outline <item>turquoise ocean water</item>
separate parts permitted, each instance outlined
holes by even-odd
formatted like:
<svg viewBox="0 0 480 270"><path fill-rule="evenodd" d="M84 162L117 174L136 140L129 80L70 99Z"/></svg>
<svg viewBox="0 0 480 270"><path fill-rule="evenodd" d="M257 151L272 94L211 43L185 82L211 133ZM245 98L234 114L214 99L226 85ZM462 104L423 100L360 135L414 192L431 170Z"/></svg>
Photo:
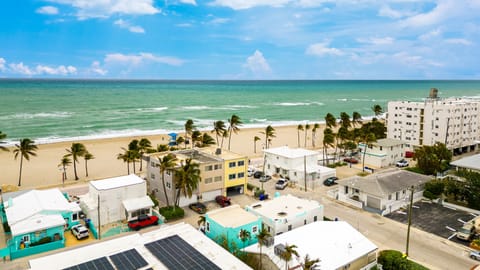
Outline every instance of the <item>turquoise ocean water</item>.
<svg viewBox="0 0 480 270"><path fill-rule="evenodd" d="M365 118L371 117L373 113L371 107L376 104L386 107L387 102L393 100L421 101L428 96L431 87L438 88L440 97L471 97L480 98L480 81L282 81L151 81L81 80L7 80L0 80L0 131L8 135L7 142L11 144L21 138L32 138L38 143L85 139L168 133L174 131L182 131L186 119L193 119L197 127L202 130L212 130L213 121L220 120L226 121L232 114L238 114L244 123L244 127L264 127L270 124L275 126L292 124L321 122L329 111L338 117L343 110L351 115L353 111L357 111Z"/></svg>

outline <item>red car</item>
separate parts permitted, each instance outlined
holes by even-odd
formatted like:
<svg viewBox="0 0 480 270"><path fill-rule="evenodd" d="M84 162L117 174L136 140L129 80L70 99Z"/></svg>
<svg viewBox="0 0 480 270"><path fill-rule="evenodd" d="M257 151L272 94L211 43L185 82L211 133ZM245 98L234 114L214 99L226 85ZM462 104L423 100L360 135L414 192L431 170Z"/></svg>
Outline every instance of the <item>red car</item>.
<svg viewBox="0 0 480 270"><path fill-rule="evenodd" d="M342 161L349 163L356 164L358 163L358 160L354 158L346 158Z"/></svg>
<svg viewBox="0 0 480 270"><path fill-rule="evenodd" d="M221 207L230 206L231 204L230 198L228 197L222 196L224 195L219 195L218 197L217 195L215 199L216 201Z"/></svg>
<svg viewBox="0 0 480 270"><path fill-rule="evenodd" d="M133 230L139 230L139 229L153 225L157 225L158 223L158 218L157 216L140 215L137 219L129 221L128 223L128 227Z"/></svg>

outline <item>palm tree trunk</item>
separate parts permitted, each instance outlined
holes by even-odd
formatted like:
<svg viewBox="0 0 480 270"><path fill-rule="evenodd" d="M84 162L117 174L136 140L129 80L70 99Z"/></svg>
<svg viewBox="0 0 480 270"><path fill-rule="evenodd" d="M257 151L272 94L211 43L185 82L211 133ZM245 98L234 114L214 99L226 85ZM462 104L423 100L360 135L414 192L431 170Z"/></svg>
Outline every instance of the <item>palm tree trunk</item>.
<svg viewBox="0 0 480 270"><path fill-rule="evenodd" d="M77 174L76 167L76 161L77 163L76 157L73 157L73 161L74 169L75 180L79 180L79 178Z"/></svg>
<svg viewBox="0 0 480 270"><path fill-rule="evenodd" d="M135 160L133 160L132 164L133 162L133 169L134 175L136 173Z"/></svg>
<svg viewBox="0 0 480 270"><path fill-rule="evenodd" d="M21 155L20 168L19 173L19 177L18 186L21 186L21 179L22 173L23 159L23 155Z"/></svg>
<svg viewBox="0 0 480 270"><path fill-rule="evenodd" d="M142 160L143 154L141 154L140 159L140 166L139 171L142 171Z"/></svg>
<svg viewBox="0 0 480 270"><path fill-rule="evenodd" d="M307 129L305 129L305 139L304 143L305 145L305 149L307 146Z"/></svg>
<svg viewBox="0 0 480 270"><path fill-rule="evenodd" d="M365 145L364 149L363 156L362 160L363 158L362 163L362 170L364 173L365 169L365 162L366 148L367 148Z"/></svg>
<svg viewBox="0 0 480 270"><path fill-rule="evenodd" d="M300 146L300 134L298 129L297 131L297 144L299 148Z"/></svg>
<svg viewBox="0 0 480 270"><path fill-rule="evenodd" d="M169 200L167 195L165 183L164 176L164 171L162 174L162 183L165 197L167 205L168 208L169 206Z"/></svg>
<svg viewBox="0 0 480 270"><path fill-rule="evenodd" d="M256 141L254 141L254 153L256 153Z"/></svg>
<svg viewBox="0 0 480 270"><path fill-rule="evenodd" d="M231 139L232 133L231 131L233 130L230 128L229 135L228 150L230 150Z"/></svg>
<svg viewBox="0 0 480 270"><path fill-rule="evenodd" d="M67 180L66 166L64 164L63 166L63 171L64 179Z"/></svg>
<svg viewBox="0 0 480 270"><path fill-rule="evenodd" d="M85 162L85 167L86 173L86 177L88 177L88 167L87 163L88 163L86 159Z"/></svg>
<svg viewBox="0 0 480 270"><path fill-rule="evenodd" d="M127 174L130 174L130 168L129 170L130 166L129 168L129 163L127 160Z"/></svg>
<svg viewBox="0 0 480 270"><path fill-rule="evenodd" d="M260 254L259 265L259 269L262 270L262 245L260 245Z"/></svg>

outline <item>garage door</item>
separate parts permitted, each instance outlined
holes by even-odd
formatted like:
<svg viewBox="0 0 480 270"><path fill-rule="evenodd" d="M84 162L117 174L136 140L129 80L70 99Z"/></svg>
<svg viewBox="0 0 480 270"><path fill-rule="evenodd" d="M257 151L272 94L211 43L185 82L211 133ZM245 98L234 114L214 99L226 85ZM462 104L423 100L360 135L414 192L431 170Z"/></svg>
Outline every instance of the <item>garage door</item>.
<svg viewBox="0 0 480 270"><path fill-rule="evenodd" d="M211 201L215 200L215 197L219 195L222 195L221 189L217 189L219 190L216 190L205 192L202 194L202 200L205 202Z"/></svg>
<svg viewBox="0 0 480 270"><path fill-rule="evenodd" d="M367 206L372 208L379 209L380 209L381 201L380 199L374 197L368 196L367 197Z"/></svg>

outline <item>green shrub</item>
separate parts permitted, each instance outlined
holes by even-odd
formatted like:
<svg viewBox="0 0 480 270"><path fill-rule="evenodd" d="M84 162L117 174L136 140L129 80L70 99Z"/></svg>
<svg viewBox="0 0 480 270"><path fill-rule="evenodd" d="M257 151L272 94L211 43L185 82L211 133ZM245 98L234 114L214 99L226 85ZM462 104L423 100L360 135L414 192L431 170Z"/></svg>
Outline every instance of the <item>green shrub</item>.
<svg viewBox="0 0 480 270"><path fill-rule="evenodd" d="M155 207L159 205L159 202L155 196L153 192L150 194L149 195L149 196L154 204Z"/></svg>
<svg viewBox="0 0 480 270"><path fill-rule="evenodd" d="M259 188L254 185L249 183L247 183L247 188L250 192L251 191L255 189L257 189Z"/></svg>
<svg viewBox="0 0 480 270"><path fill-rule="evenodd" d="M429 191L435 198L439 197L444 191L445 187L445 183L443 181L439 180L433 180L426 183L425 184L425 191Z"/></svg>
<svg viewBox="0 0 480 270"><path fill-rule="evenodd" d="M184 210L180 207L176 207L170 206L168 207L163 207L159 209L160 214L168 221L184 217Z"/></svg>
<svg viewBox="0 0 480 270"><path fill-rule="evenodd" d="M8 233L11 232L10 225L9 227L8 222L4 222L3 224L4 232Z"/></svg>
<svg viewBox="0 0 480 270"><path fill-rule="evenodd" d="M418 167L409 167L405 168L405 170L417 173L426 175L424 171L420 168Z"/></svg>
<svg viewBox="0 0 480 270"><path fill-rule="evenodd" d="M254 193L255 198L256 197L259 197L260 195L265 193L265 190L257 189L256 189Z"/></svg>
<svg viewBox="0 0 480 270"><path fill-rule="evenodd" d="M46 236L46 237L40 239L39 241L31 243L30 246L35 246L44 244L48 243L52 241L52 238L50 236Z"/></svg>
<svg viewBox="0 0 480 270"><path fill-rule="evenodd" d="M431 200L438 198L428 190L424 190L423 195L425 197Z"/></svg>
<svg viewBox="0 0 480 270"><path fill-rule="evenodd" d="M382 270L428 270L428 268L409 260L405 257L403 255L400 251L392 250L385 250L380 252L378 257L377 262L382 265Z"/></svg>

